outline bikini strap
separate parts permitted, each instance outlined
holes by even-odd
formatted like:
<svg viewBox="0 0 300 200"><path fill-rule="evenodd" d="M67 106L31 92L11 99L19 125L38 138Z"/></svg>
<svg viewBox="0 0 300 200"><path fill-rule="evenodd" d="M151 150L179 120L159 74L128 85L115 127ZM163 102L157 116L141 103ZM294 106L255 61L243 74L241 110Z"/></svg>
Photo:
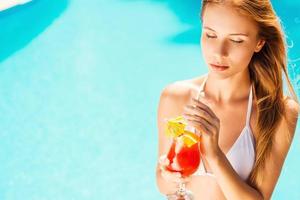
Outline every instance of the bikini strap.
<svg viewBox="0 0 300 200"><path fill-rule="evenodd" d="M250 123L250 119L252 108L252 95L253 97L252 92L252 84L251 84L249 96L248 102L247 113L246 120L246 124L248 127Z"/></svg>
<svg viewBox="0 0 300 200"><path fill-rule="evenodd" d="M200 86L199 89L197 97L198 101L203 92L204 86L207 80L208 76L208 74L206 74L204 78L204 80Z"/></svg>

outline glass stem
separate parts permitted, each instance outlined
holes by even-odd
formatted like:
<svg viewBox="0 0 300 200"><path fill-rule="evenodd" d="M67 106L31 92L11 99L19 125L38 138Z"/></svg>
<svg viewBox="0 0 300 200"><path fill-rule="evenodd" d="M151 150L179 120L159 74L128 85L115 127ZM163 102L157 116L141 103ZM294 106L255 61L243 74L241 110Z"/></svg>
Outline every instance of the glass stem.
<svg viewBox="0 0 300 200"><path fill-rule="evenodd" d="M177 192L178 195L183 196L186 194L186 186L184 182L182 181L180 182L179 183L179 188Z"/></svg>

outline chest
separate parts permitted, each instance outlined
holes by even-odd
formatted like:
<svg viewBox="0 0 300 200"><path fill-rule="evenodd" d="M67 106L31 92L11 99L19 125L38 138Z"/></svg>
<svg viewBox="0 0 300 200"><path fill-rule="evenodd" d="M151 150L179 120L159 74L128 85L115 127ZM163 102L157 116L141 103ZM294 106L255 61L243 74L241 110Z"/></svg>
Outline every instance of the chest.
<svg viewBox="0 0 300 200"><path fill-rule="evenodd" d="M216 108L212 107L211 109L213 110L220 120L219 141L219 145L223 152L227 153L237 140L241 134L246 125L247 115L247 102L234 106L231 106L224 109ZM255 139L256 137L255 125L256 115L256 109L254 105L253 104L251 110L248 111L249 119L249 124Z"/></svg>
<svg viewBox="0 0 300 200"><path fill-rule="evenodd" d="M252 131L255 140L257 139L255 128L256 130L255 123L257 116L257 112L255 100L254 98L252 102L251 108L248 112L248 97L240 101L222 106L214 104L210 104L210 108L216 115L220 120L219 140L218 142L221 149L225 153L229 151L241 134L246 125L247 112L249 116L249 125ZM178 112L183 114L184 106L188 104L192 105L191 97L196 97L196 92L191 92L190 96L182 100L177 108L183 108Z"/></svg>

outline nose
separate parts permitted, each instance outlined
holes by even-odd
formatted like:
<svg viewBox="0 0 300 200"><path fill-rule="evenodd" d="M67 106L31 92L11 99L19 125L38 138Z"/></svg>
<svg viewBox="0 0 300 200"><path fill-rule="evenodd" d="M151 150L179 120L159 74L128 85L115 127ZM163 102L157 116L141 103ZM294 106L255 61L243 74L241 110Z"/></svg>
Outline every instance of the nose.
<svg viewBox="0 0 300 200"><path fill-rule="evenodd" d="M224 41L225 42L221 42L217 44L216 45L214 49L213 55L216 60L216 61L220 61L227 57L228 55L228 51L226 42Z"/></svg>

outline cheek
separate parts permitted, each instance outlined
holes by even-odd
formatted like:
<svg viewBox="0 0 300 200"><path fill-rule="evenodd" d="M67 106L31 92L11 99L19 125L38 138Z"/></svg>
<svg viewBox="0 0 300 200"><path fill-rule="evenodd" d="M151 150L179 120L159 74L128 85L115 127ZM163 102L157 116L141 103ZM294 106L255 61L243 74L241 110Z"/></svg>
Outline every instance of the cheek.
<svg viewBox="0 0 300 200"><path fill-rule="evenodd" d="M214 47L213 42L209 41L211 42L209 42L202 38L201 41L201 48L203 56L205 60L209 60L209 58L213 57L213 51Z"/></svg>
<svg viewBox="0 0 300 200"><path fill-rule="evenodd" d="M244 46L246 47L242 47L231 49L231 51L229 53L229 60L230 60L232 65L235 66L244 66L244 67L248 66L249 63L251 59L254 52L253 52L251 48Z"/></svg>

